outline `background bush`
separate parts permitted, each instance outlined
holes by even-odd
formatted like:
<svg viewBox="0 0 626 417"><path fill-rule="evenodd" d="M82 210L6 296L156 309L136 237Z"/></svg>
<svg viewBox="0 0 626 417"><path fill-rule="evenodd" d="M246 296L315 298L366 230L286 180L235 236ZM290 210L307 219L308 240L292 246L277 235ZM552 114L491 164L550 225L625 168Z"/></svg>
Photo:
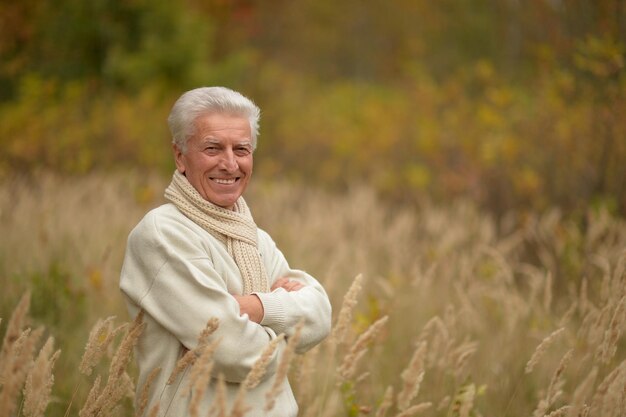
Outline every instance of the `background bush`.
<svg viewBox="0 0 626 417"><path fill-rule="evenodd" d="M463 196L498 214L511 210L542 209L555 205L581 216L587 207L601 205L624 215L626 196L623 164L626 159L625 8L620 0L504 2L489 0L428 2L424 1L369 2L277 1L270 5L256 1L117 2L64 0L56 2L25 1L0 7L0 173L30 173L42 168L73 174L129 166L169 173L172 169L165 118L174 100L185 90L200 85L227 85L252 97L263 109L258 169L262 176L286 178L343 191L355 182L366 182L392 200L413 202L426 197L440 201Z"/></svg>

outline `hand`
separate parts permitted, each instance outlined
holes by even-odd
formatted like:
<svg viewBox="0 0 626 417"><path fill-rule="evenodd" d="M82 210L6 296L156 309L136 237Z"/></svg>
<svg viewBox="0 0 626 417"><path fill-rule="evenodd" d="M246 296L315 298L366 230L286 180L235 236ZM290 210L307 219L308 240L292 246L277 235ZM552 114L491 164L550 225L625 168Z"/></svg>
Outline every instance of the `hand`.
<svg viewBox="0 0 626 417"><path fill-rule="evenodd" d="M278 288L282 288L289 292L299 290L305 286L305 285L295 280L291 280L285 277L282 277L275 281L271 288L271 292Z"/></svg>
<svg viewBox="0 0 626 417"><path fill-rule="evenodd" d="M256 323L260 324L264 316L264 309L259 297L253 294L249 295L234 295L235 300L239 303L240 311L241 315L247 314L250 320Z"/></svg>

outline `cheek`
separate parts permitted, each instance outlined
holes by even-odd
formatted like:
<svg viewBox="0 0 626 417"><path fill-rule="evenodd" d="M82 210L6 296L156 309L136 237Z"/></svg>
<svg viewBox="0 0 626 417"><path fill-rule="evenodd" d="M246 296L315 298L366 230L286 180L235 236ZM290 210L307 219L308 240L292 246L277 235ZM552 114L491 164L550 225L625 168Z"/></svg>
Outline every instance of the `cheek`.
<svg viewBox="0 0 626 417"><path fill-rule="evenodd" d="M246 160L244 166L245 166L245 170L249 173L252 173L253 167L253 161L251 158L248 160Z"/></svg>
<svg viewBox="0 0 626 417"><path fill-rule="evenodd" d="M206 171L211 169L212 165L212 161L206 155L200 154L201 155L196 155L192 158L188 158L187 163L187 169L194 172L199 175Z"/></svg>

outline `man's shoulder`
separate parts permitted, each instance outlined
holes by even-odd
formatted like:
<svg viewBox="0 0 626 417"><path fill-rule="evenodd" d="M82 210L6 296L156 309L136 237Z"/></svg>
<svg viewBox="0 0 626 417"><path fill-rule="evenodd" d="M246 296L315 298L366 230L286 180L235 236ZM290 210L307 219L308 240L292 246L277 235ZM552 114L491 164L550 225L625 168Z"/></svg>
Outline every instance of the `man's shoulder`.
<svg viewBox="0 0 626 417"><path fill-rule="evenodd" d="M165 221L170 220L177 221L184 217L181 212L177 209L175 205L171 203L166 203L164 204L152 209L146 213L144 217L140 223L146 221L163 220Z"/></svg>
<svg viewBox="0 0 626 417"><path fill-rule="evenodd" d="M155 223L159 223L165 221L178 221L181 214L178 210L172 203L167 203L150 210L146 213L136 226L135 228L140 228L150 226Z"/></svg>
<svg viewBox="0 0 626 417"><path fill-rule="evenodd" d="M177 229L191 221L185 216L171 203L166 203L147 212L131 232L130 238L141 236L141 237L161 235L165 231L173 227L173 228Z"/></svg>

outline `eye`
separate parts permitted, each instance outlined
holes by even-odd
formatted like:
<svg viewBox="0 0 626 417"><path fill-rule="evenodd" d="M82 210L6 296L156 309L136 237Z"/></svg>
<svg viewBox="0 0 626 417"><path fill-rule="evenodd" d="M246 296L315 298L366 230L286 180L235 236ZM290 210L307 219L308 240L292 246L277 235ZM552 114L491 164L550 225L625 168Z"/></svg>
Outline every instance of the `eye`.
<svg viewBox="0 0 626 417"><path fill-rule="evenodd" d="M207 145L204 150L208 153L217 153L219 150L218 146L214 145Z"/></svg>
<svg viewBox="0 0 626 417"><path fill-rule="evenodd" d="M234 149L235 154L239 156L246 156L250 154L251 153L251 149L249 147L245 146L241 147L239 147Z"/></svg>

